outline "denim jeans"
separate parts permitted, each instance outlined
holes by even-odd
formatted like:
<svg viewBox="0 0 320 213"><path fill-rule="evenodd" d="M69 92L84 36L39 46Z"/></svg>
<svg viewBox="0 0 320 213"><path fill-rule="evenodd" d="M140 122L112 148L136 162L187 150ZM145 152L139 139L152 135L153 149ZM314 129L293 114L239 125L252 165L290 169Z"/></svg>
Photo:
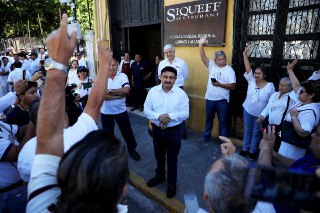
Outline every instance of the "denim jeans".
<svg viewBox="0 0 320 213"><path fill-rule="evenodd" d="M181 140L180 125L162 130L157 126L153 124L152 127L153 135L154 153L157 161L156 176L160 178L165 177L165 162L167 157L167 169L168 167L167 176L167 180L169 185L175 185L177 180L177 166L178 160L177 158L180 151L181 144Z"/></svg>
<svg viewBox="0 0 320 213"><path fill-rule="evenodd" d="M245 151L249 151L249 146L250 148L250 153L252 153L256 152L257 149L259 144L260 138L260 126L257 122L258 117L254 116L250 114L244 109L243 111L244 125L244 131L243 146L243 150Z"/></svg>
<svg viewBox="0 0 320 213"><path fill-rule="evenodd" d="M105 129L114 134L114 131L115 121L117 122L118 126L123 137L127 145L127 148L129 152L134 150L138 146L137 145L131 126L127 111L124 112L119 114L110 115L108 114L102 114L101 112L101 121L103 129Z"/></svg>
<svg viewBox="0 0 320 213"><path fill-rule="evenodd" d="M213 128L213 121L215 117L215 113L217 113L218 117L219 125L219 135L222 136L228 137L229 136L228 131L228 114L227 116L228 108L228 103L226 99L216 101L208 100L206 98L206 117L205 130L202 135L202 138L207 139L211 138L211 132Z"/></svg>
<svg viewBox="0 0 320 213"><path fill-rule="evenodd" d="M0 211L1 213L6 212L23 213L26 211L27 199L27 187L26 185L22 185L10 191L4 193L0 193Z"/></svg>

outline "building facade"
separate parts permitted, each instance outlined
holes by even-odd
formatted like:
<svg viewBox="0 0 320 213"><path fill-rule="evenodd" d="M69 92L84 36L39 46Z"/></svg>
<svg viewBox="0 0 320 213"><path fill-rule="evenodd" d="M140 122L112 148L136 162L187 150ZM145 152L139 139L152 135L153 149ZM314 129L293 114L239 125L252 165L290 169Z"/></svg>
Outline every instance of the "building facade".
<svg viewBox="0 0 320 213"><path fill-rule="evenodd" d="M268 75L268 81L272 81L277 88L280 78L286 74L286 64L297 56L300 60L296 74L300 80L306 80L319 65L320 59L320 50L319 46L320 38L320 0L228 0L224 1L210 0L199 0L199 4L209 2L211 8L220 2L226 3L226 16L223 25L224 41L222 45L213 45L204 48L208 57L212 59L215 51L222 50L227 54L227 63L233 67L236 73L237 81L236 91L232 91L229 111L230 117L230 129L232 136L241 138L243 133L242 104L246 95L246 82L243 77L244 69L242 53L246 45L250 45L250 59L255 65L263 63L267 67ZM94 0L95 20L95 36L106 44L111 46L114 52L114 56L119 60L126 50L133 54L138 52L142 54L146 60L153 61L154 56L161 53L165 42L166 30L166 8L176 5L181 5L195 1L181 0ZM185 89L190 99L190 117L187 121L187 127L201 131L204 131L205 119L205 101L204 96L206 89L208 73L201 61L197 45L176 45L176 55L187 62L189 69L189 78L185 83ZM221 28L219 23L206 23L204 27L210 29ZM217 120L212 134L217 135ZM180 12L187 13L189 7L185 6ZM204 9L199 6L199 10Z"/></svg>

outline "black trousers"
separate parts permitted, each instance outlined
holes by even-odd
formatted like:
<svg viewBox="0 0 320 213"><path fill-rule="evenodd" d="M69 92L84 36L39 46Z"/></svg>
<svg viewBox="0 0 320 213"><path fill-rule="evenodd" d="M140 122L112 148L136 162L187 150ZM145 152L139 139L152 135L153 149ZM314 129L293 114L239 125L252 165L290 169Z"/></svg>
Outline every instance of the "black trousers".
<svg viewBox="0 0 320 213"><path fill-rule="evenodd" d="M154 151L155 157L157 161L157 167L155 171L157 177L161 178L165 177L165 164L167 159L167 169L168 167L167 176L167 180L169 185L175 185L177 181L177 166L178 160L177 158L180 150L181 144L181 140L180 125L175 126L167 128L164 130L153 124L152 124Z"/></svg>
<svg viewBox="0 0 320 213"><path fill-rule="evenodd" d="M118 125L122 135L127 145L128 152L129 151L134 151L137 146L137 144L134 136L133 133L127 111L124 112L119 114L110 115L108 114L102 114L101 112L101 120L103 129L105 129L114 134L114 130L115 122L116 121Z"/></svg>

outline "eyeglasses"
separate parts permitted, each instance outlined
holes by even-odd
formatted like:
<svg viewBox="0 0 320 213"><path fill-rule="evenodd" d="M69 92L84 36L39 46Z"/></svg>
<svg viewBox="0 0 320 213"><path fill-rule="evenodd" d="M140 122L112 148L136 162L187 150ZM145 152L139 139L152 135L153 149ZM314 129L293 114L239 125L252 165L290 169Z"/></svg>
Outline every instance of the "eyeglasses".
<svg viewBox="0 0 320 213"><path fill-rule="evenodd" d="M80 70L79 73L86 72L88 71L85 70Z"/></svg>
<svg viewBox="0 0 320 213"><path fill-rule="evenodd" d="M77 54L76 56L82 56L78 54Z"/></svg>

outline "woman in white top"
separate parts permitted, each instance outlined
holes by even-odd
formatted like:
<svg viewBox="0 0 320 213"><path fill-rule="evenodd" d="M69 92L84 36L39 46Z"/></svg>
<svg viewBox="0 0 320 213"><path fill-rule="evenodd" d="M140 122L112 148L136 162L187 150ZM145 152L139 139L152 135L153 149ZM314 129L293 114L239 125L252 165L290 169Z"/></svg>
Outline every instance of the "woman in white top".
<svg viewBox="0 0 320 213"><path fill-rule="evenodd" d="M273 94L270 98L267 105L263 110L260 115L257 121L259 124L263 122L264 119L268 118L268 124L270 125L274 125L276 129L276 138L274 148L275 151L278 152L280 145L281 141L281 137L277 134L281 131L281 122L282 124L284 118L289 111L298 100L293 90L292 89L292 85L290 79L287 77L282 77L279 83L279 91L274 93Z"/></svg>
<svg viewBox="0 0 320 213"><path fill-rule="evenodd" d="M309 143L311 140L310 133L311 135L312 130L316 128L319 122L320 112L319 113L320 105L319 103L320 99L320 81L315 80L311 80L305 81L300 84L293 71L294 65L298 62L295 59L292 63L288 63L287 69L292 86L298 97L299 102L295 104L285 118L285 121L292 123L294 131L293 134L289 134L289 136L296 135L297 133L297 137L291 137L288 139L287 135L283 129L281 133L282 139L281 145L279 151L279 153L289 158L296 160L304 156L307 149L295 145L299 140L301 141L308 137L310 138Z"/></svg>
<svg viewBox="0 0 320 213"><path fill-rule="evenodd" d="M256 152L259 144L260 138L260 124L256 121L260 115L262 111L266 106L270 97L275 91L273 83L267 82L265 79L266 75L264 67L257 67L253 73L248 57L248 47L246 47L243 53L245 68L246 72L244 74L245 79L248 81L248 86L246 99L243 104L244 110L243 109L244 127L244 131L243 148L239 155L245 156L245 155L249 154L250 160L255 160L257 156Z"/></svg>
<svg viewBox="0 0 320 213"><path fill-rule="evenodd" d="M76 83L76 82L78 78L77 70L78 66L78 61L76 60L72 60L71 65L71 69L69 70L68 75L67 84L71 84Z"/></svg>

